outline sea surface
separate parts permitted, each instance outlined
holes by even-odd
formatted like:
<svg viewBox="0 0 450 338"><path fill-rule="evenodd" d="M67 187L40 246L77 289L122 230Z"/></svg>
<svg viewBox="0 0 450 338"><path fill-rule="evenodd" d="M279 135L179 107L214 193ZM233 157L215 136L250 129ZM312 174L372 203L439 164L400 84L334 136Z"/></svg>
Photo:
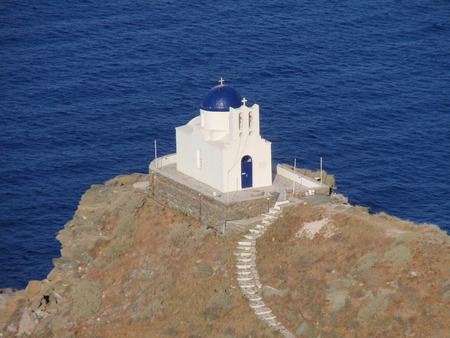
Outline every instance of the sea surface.
<svg viewBox="0 0 450 338"><path fill-rule="evenodd" d="M136 0L84 1L2 0L0 8L0 287L24 288L28 280L45 278L52 268L52 259L60 256L60 245L55 236L73 216L81 196L92 184L101 183L117 175L148 171L148 165L153 156L153 141L158 140L158 154L175 153L175 127L185 124L199 113L199 106L206 92L222 77L252 104L257 103L261 106L261 134L272 142L273 160L292 164L295 157L300 167L318 170L321 156L325 170L335 175L339 192L348 196L351 203L370 207L373 212L382 211L418 223L433 223L448 231L450 223L450 2L446 0L401 0L295 1L291 0L223 1L150 1Z"/></svg>

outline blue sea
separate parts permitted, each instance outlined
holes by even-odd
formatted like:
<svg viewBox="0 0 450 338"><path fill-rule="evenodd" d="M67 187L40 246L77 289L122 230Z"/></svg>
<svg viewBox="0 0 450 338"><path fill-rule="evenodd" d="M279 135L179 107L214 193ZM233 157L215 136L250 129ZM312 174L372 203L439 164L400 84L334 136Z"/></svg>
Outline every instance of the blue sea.
<svg viewBox="0 0 450 338"><path fill-rule="evenodd" d="M83 1L3 0L0 4L0 287L24 288L28 280L45 278L52 268L52 258L60 256L60 245L55 236L73 216L81 196L92 184L101 183L117 175L146 172L153 155L153 141L158 140L158 154L175 153L175 127L185 124L199 113L199 106L206 92L222 77L252 104L257 103L261 106L261 134L271 141L274 161L293 164L295 157L299 167L318 169L322 156L324 169L335 175L339 192L348 196L351 203L370 207L373 212L382 211L418 223L433 223L448 231L450 224L450 3L446 0L384 0L312 1L274 0L244 1L168 0L149 1L137 0Z"/></svg>

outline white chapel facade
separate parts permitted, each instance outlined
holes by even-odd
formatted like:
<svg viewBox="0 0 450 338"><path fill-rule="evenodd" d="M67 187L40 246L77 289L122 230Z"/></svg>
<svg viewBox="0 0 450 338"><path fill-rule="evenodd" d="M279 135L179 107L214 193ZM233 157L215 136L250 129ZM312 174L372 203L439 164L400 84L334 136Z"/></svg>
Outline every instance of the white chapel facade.
<svg viewBox="0 0 450 338"><path fill-rule="evenodd" d="M253 188L260 188L272 185L272 166L271 143L260 136L260 120L259 105L255 104L250 107L246 105L247 100L242 98L236 90L229 86L223 84L222 78L219 85L212 88L206 95L200 108L200 115L194 118L187 124L176 128L176 146L177 170L224 193Z"/></svg>

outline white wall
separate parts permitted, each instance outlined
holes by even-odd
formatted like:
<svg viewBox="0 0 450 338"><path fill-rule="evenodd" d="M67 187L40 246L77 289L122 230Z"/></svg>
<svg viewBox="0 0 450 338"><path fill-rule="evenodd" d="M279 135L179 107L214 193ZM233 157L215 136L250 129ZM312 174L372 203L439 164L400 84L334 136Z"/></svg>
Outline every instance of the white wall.
<svg viewBox="0 0 450 338"><path fill-rule="evenodd" d="M158 157L157 159L151 161L150 165L149 166L149 170L162 167L177 162L177 159L176 154L169 154L171 155L166 155L162 157Z"/></svg>
<svg viewBox="0 0 450 338"><path fill-rule="evenodd" d="M229 131L229 112L208 112L204 110L200 110L201 116L201 127L210 130L214 130Z"/></svg>
<svg viewBox="0 0 450 338"><path fill-rule="evenodd" d="M252 157L252 168L253 184L252 188L258 188L272 185L271 152L271 143L261 138L259 131L259 106L255 104L251 107L243 106L237 109L230 109L230 125L232 129L232 140L226 150L225 162L226 174L225 179L228 191L241 190L241 158L247 155ZM252 117L252 124L250 128L249 124L249 115L251 111ZM239 127L239 116L241 116L241 124Z"/></svg>
<svg viewBox="0 0 450 338"><path fill-rule="evenodd" d="M294 173L293 169L290 169L283 167L279 164L277 166L277 174L283 176L300 184L308 188L317 189L322 187L322 185L316 181L302 174L298 173Z"/></svg>
<svg viewBox="0 0 450 338"><path fill-rule="evenodd" d="M271 143L261 138L259 131L259 105L254 105L251 107L243 106L237 109L231 108L229 112L211 112L200 110L200 116L193 119L186 125L176 128L177 158L177 170L202 182L222 192L241 190L241 158L247 155L252 157L252 164L253 188L263 187L272 185L271 152ZM198 167L198 153L201 153L201 168ZM253 124L249 127L249 115L251 111ZM241 116L241 122L239 125L239 116Z"/></svg>
<svg viewBox="0 0 450 338"><path fill-rule="evenodd" d="M220 148L216 147L205 141L201 129L196 127L190 128L190 126L184 126L176 128L177 158L177 170L206 184L220 191L224 189L223 182L220 177L220 173L223 172L223 166L222 153ZM201 158L201 166L199 169L197 158L198 151L200 152Z"/></svg>

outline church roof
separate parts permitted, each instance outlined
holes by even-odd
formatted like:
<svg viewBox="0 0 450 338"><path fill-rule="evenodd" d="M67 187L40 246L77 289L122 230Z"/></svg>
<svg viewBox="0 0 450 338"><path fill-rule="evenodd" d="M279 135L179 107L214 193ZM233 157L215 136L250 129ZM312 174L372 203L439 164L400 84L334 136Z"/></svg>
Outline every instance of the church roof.
<svg viewBox="0 0 450 338"><path fill-rule="evenodd" d="M221 84L210 89L206 95L200 108L204 110L211 111L229 111L230 107L235 108L239 108L242 104L242 98L238 92L230 86Z"/></svg>

